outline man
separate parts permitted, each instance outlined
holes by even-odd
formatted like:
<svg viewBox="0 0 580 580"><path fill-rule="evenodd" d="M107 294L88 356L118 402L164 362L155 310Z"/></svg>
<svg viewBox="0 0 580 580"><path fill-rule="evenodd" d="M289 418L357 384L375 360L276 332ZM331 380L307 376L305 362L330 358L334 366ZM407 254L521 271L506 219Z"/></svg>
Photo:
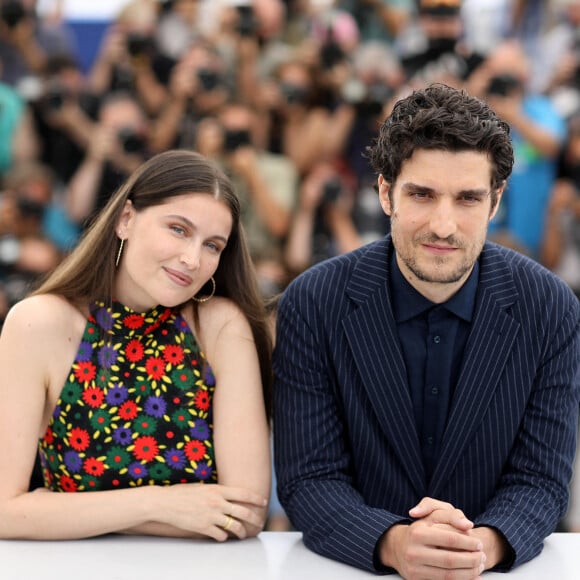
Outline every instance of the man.
<svg viewBox="0 0 580 580"><path fill-rule="evenodd" d="M290 285L279 302L275 356L275 455L280 499L295 527L303 532L305 544L313 551L377 573L396 570L404 578L477 578L485 568L508 569L534 557L565 512L575 449L579 402L580 305L564 282L525 256L486 241L487 224L496 212L514 161L508 127L484 102L444 85L432 85L398 101L367 155L378 175L380 205L391 218L391 236L311 268Z"/></svg>

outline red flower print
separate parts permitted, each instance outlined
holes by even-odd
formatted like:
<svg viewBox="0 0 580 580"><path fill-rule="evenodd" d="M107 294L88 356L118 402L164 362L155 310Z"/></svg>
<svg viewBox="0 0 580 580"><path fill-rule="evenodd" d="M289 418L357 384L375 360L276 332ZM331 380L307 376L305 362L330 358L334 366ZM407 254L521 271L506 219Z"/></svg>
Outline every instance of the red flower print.
<svg viewBox="0 0 580 580"><path fill-rule="evenodd" d="M138 413L138 409L137 404L133 401L130 400L123 403L119 409L119 416L124 420L131 420L137 417Z"/></svg>
<svg viewBox="0 0 580 580"><path fill-rule="evenodd" d="M198 391L194 398L194 402L197 408L204 411L208 410L210 405L210 401L208 393L205 391Z"/></svg>
<svg viewBox="0 0 580 580"><path fill-rule="evenodd" d="M165 370L165 366L164 362L161 358L155 357L151 357L147 359L145 365L146 369L150 377L155 380L160 380L164 374Z"/></svg>
<svg viewBox="0 0 580 580"><path fill-rule="evenodd" d="M95 458L90 457L84 461L83 466L84 471L90 475L95 476L101 476L105 470L105 466L103 462Z"/></svg>
<svg viewBox="0 0 580 580"><path fill-rule="evenodd" d="M43 439L44 443L51 445L54 441L54 433L51 427L48 427L46 431L45 435Z"/></svg>
<svg viewBox="0 0 580 580"><path fill-rule="evenodd" d="M91 387L84 390L82 396L83 401L93 408L98 408L102 403L104 398L104 394L101 388L95 387Z"/></svg>
<svg viewBox="0 0 580 580"><path fill-rule="evenodd" d="M77 451L82 451L86 450L90 442L90 438L88 433L86 430L76 427L71 430L69 437L69 443L72 448Z"/></svg>
<svg viewBox="0 0 580 580"><path fill-rule="evenodd" d="M137 329L144 325L144 319L142 315L138 314L132 314L125 317L123 321L124 326L130 329Z"/></svg>
<svg viewBox="0 0 580 580"><path fill-rule="evenodd" d="M95 379L96 373L96 367L92 362L88 361L78 362L78 366L74 369L74 374L76 378L79 382L89 382Z"/></svg>
<svg viewBox="0 0 580 580"><path fill-rule="evenodd" d="M159 449L156 441L154 437L150 436L142 436L135 440L133 453L138 460L143 461L151 461L158 455Z"/></svg>
<svg viewBox="0 0 580 580"><path fill-rule="evenodd" d="M137 339L131 339L127 345L126 350L126 356L129 361L133 362L137 362L143 358L144 352L144 348L141 342Z"/></svg>
<svg viewBox="0 0 580 580"><path fill-rule="evenodd" d="M167 345L163 352L163 357L167 363L172 363L170 364L176 365L182 362L184 358L183 350L180 346L176 345Z"/></svg>
<svg viewBox="0 0 580 580"><path fill-rule="evenodd" d="M60 479L60 485L64 492L76 492L77 490L77 485L75 481L69 476L63 475Z"/></svg>
<svg viewBox="0 0 580 580"><path fill-rule="evenodd" d="M206 447L201 441L193 440L186 443L184 451L187 457L190 461L199 461L205 456L206 452Z"/></svg>

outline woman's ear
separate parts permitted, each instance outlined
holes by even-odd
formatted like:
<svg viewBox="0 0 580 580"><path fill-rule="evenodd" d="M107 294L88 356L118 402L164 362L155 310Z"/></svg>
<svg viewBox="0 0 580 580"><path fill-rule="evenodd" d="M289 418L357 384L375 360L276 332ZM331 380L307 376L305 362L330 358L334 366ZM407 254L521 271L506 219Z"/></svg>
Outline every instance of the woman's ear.
<svg viewBox="0 0 580 580"><path fill-rule="evenodd" d="M116 230L118 237L123 239L127 237L127 231L129 227L133 217L135 213L135 210L132 204L131 200L126 200L122 211L117 223Z"/></svg>

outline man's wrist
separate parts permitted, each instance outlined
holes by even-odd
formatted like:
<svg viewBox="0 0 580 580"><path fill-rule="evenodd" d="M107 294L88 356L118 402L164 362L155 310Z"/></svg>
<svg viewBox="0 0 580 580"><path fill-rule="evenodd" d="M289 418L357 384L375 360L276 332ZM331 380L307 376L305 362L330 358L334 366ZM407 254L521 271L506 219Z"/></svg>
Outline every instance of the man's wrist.
<svg viewBox="0 0 580 580"><path fill-rule="evenodd" d="M397 523L390 527L381 537L379 541L379 548L378 552L380 563L385 567L397 570L398 568L398 560L397 556L398 552L398 546L400 545L403 535L407 533L408 523Z"/></svg>
<svg viewBox="0 0 580 580"><path fill-rule="evenodd" d="M484 526L473 528L472 534L480 539L483 545L483 550L486 555L485 569L492 569L499 565L507 564L512 559L513 551L509 543L501 533L495 528Z"/></svg>

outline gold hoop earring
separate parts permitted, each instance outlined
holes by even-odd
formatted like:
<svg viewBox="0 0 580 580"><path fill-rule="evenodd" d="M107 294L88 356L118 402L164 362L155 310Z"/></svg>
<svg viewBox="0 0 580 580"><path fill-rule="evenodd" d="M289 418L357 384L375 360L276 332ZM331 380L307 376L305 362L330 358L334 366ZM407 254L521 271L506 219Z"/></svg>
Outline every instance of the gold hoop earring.
<svg viewBox="0 0 580 580"><path fill-rule="evenodd" d="M125 239L121 239L120 242L119 248L116 256L115 263L115 264L116 269L119 265L123 249Z"/></svg>
<svg viewBox="0 0 580 580"><path fill-rule="evenodd" d="M215 280L212 275L210 279L210 280L212 284L212 290L210 294L206 296L199 298L195 296L192 297L193 300L199 303L207 302L209 300L214 296L216 289L216 284Z"/></svg>

